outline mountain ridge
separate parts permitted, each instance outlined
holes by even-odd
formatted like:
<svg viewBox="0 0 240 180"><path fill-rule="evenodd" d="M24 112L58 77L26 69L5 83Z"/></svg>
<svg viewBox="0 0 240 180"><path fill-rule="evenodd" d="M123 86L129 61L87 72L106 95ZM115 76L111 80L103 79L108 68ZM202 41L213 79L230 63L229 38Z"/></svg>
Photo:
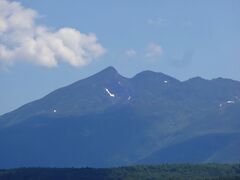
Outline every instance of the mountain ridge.
<svg viewBox="0 0 240 180"><path fill-rule="evenodd" d="M25 105L28 104L39 100L55 92L70 86L75 86L80 82L93 78L100 74L109 74L110 72L110 75L114 74L120 77L122 77L126 79L135 79L139 77L140 76L147 74L151 74L160 75L168 78L175 79L175 80L180 82L185 83L192 81L199 80L197 79L204 81L230 81L233 83L239 83L240 81L234 80L228 78L224 78L220 77L211 79L206 79L198 76L196 77L190 78L187 80L181 81L165 74L163 73L153 71L149 70L141 71L143 72L138 73L132 77L125 77L119 74L119 72L112 66L108 66L108 67L99 72L95 74L77 81L69 84L69 85L64 86L53 91L46 95L41 98L35 100L25 104ZM11 112L13 112L11 111L0 115L0 117L5 115ZM20 108L24 105L23 105L13 110L14 111Z"/></svg>
<svg viewBox="0 0 240 180"><path fill-rule="evenodd" d="M205 80L201 78L193 78L187 81L180 81L166 74L149 71L141 72L131 78L127 78L120 75L114 67L108 67L98 73L52 92L40 99L27 104L10 113L0 116L0 152L0 168L9 167L35 166L78 167L86 166L99 167L130 165L136 162L149 163L153 159L157 159L157 163L176 162L185 163L191 162L240 162L240 157L226 159L226 152L235 152L239 145L240 135L240 82L221 78L210 80ZM178 157L174 149L182 148L182 158ZM194 156L195 150L200 158L195 161ZM226 147L220 146L221 142L225 142ZM230 134L235 134L233 138L228 138ZM222 160L219 153L225 158ZM212 137L215 141L209 141Z"/></svg>

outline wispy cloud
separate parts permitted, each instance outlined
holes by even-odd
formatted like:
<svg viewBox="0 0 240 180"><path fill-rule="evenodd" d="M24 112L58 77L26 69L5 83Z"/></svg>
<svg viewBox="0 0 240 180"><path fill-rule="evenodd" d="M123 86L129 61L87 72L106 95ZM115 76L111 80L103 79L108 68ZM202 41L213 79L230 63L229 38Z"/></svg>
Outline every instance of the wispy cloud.
<svg viewBox="0 0 240 180"><path fill-rule="evenodd" d="M134 49L130 49L126 51L125 54L125 55L129 57L133 57L137 55L137 53Z"/></svg>
<svg viewBox="0 0 240 180"><path fill-rule="evenodd" d="M154 43L152 43L148 45L146 52L146 57L149 58L154 58L161 57L163 55L163 51L162 47L158 44Z"/></svg>
<svg viewBox="0 0 240 180"><path fill-rule="evenodd" d="M169 23L166 19L161 17L156 17L158 18L149 18L147 21L148 24L161 27L165 27L168 26L168 22Z"/></svg>
<svg viewBox="0 0 240 180"><path fill-rule="evenodd" d="M0 0L0 64L8 65L21 61L41 65L47 67L56 67L60 62L64 62L74 66L81 67L91 62L105 53L106 51L98 41L96 36L92 33L88 34L84 34L73 28L66 27L53 31L45 25L37 24L36 19L40 16L35 10L23 7L21 3L4 0Z"/></svg>
<svg viewBox="0 0 240 180"><path fill-rule="evenodd" d="M192 25L192 21L191 23L190 19L174 20L170 18L158 17L155 17L147 19L147 24L151 26L153 26L159 28L190 28Z"/></svg>
<svg viewBox="0 0 240 180"><path fill-rule="evenodd" d="M194 54L194 50L193 49L189 49L185 51L183 51L183 52L179 54L175 54L175 55L169 58L169 62L172 63L170 64L176 67L183 68L181 67L185 67L187 66L192 62Z"/></svg>

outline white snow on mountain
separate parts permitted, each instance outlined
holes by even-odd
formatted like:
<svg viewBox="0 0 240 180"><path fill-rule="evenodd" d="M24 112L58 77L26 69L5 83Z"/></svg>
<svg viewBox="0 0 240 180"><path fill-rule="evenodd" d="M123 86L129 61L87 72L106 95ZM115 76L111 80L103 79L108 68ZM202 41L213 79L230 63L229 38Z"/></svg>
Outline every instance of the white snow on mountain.
<svg viewBox="0 0 240 180"><path fill-rule="evenodd" d="M108 88L105 88L105 90L108 94L109 96L114 97L115 97L115 94L111 93Z"/></svg>

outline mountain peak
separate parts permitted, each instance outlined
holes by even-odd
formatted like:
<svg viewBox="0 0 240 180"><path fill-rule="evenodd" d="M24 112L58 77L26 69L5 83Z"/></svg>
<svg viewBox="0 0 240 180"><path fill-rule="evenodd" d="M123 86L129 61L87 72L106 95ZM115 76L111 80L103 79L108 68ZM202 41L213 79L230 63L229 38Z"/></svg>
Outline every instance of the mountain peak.
<svg viewBox="0 0 240 180"><path fill-rule="evenodd" d="M99 72L95 74L91 77L89 78L92 78L97 79L97 80L102 82L106 80L111 80L115 79L115 80L120 78L122 77L114 67L110 66L106 68Z"/></svg>
<svg viewBox="0 0 240 180"><path fill-rule="evenodd" d="M99 72L100 73L114 74L119 74L117 70L112 66L110 66L106 68Z"/></svg>
<svg viewBox="0 0 240 180"><path fill-rule="evenodd" d="M179 82L178 80L174 78L163 73L151 71L149 70L145 70L147 71L143 71L137 74L132 78L134 82L135 81L139 81L141 82L145 80L146 81L149 83L158 82L165 82L165 83L169 81L174 82Z"/></svg>

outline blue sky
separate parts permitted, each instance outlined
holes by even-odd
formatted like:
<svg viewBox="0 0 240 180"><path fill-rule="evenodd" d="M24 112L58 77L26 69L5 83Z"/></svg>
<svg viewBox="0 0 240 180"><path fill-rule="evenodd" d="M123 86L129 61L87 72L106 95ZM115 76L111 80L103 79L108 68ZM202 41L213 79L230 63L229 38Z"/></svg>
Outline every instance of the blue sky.
<svg viewBox="0 0 240 180"><path fill-rule="evenodd" d="M240 0L212 0L194 1L190 0L174 1L150 0L146 1L128 0L117 1L111 0L60 0L42 1L20 0L21 11L26 12L30 9L37 13L36 17L31 11L26 14L34 18L30 28L33 32L40 27L46 28L47 32L41 32L39 36L61 39L65 34L74 33L89 38L83 42L87 44L88 56L80 57L78 52L82 50L81 45L72 54L81 59L67 58L71 56L57 52L55 45L52 51L57 56L53 59L48 59L48 54L40 55L36 53L30 56L28 50L18 53L12 52L6 55L0 50L0 60L0 114L10 111L26 103L39 98L58 88L93 74L109 66L113 66L124 76L131 77L141 71L148 69L164 73L175 77L181 80L186 80L195 76L199 76L209 79L220 77L231 78L240 81ZM8 20L0 18L0 44L7 48L19 45L19 41L13 40L10 44L7 40L15 37L6 29L1 35L1 24ZM21 19L11 26L11 31L19 32ZM2 9L10 8L2 4ZM67 27L67 32L59 31ZM28 35L24 28L24 37ZM48 41L47 47L52 46ZM14 1L5 1L9 4ZM9 13L15 14L15 10ZM82 43L83 39L78 41Z"/></svg>

